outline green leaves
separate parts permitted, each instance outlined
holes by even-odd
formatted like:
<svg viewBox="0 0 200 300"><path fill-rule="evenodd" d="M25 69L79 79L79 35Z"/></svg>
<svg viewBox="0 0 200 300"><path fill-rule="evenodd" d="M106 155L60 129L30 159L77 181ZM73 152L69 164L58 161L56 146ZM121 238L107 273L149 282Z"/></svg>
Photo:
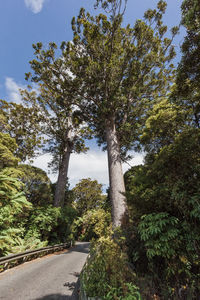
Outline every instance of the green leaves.
<svg viewBox="0 0 200 300"><path fill-rule="evenodd" d="M96 180L92 180L89 178L85 179L83 179L73 188L74 200L74 205L78 212L80 216L81 216L87 212L88 210L102 208L105 203L105 198L107 197L102 194L102 185L97 182Z"/></svg>
<svg viewBox="0 0 200 300"><path fill-rule="evenodd" d="M156 152L160 150L160 148L165 146L171 144L178 133L184 126L186 114L184 110L180 106L170 103L169 99L165 98L161 98L156 101L152 108L149 112L149 117L147 118L143 132L140 138L141 143L142 143L147 151L151 149Z"/></svg>
<svg viewBox="0 0 200 300"><path fill-rule="evenodd" d="M168 29L162 24L162 18L166 5L165 1L159 1L157 10L149 10L145 15L145 20L137 20L134 26L122 27L122 16L119 14L109 20L105 15L100 14L94 17L87 13L82 9L77 19L73 19L73 26L74 38L73 43L70 43L64 55L67 65L74 77L75 88L84 116L98 138L100 144L105 142L105 125L110 119L114 120L117 131L118 138L121 145L122 153L131 148L138 136L151 100L163 93L164 95L168 91L173 75L173 65L168 66L168 63L175 57L174 49L171 45L173 37L177 31L174 27L171 39L163 37ZM122 4L119 0L103 3L114 8Z"/></svg>
<svg viewBox="0 0 200 300"><path fill-rule="evenodd" d="M145 159L144 165L135 167L128 171L125 175L127 191L127 198L131 216L133 220L132 229L132 239L128 242L131 259L135 266L137 274L143 276L148 282L148 276L150 277L149 284L155 288L159 287L158 295L165 297L175 297L174 291L187 283L189 287L187 293L191 293L195 298L199 291L199 273L200 259L198 253L200 245L199 232L200 225L199 218L199 181L200 175L199 152L199 129L191 127L186 123L185 112L180 110L183 108L164 99L155 105L147 121L142 140L144 142L150 138ZM148 297L149 292L143 297Z"/></svg>
<svg viewBox="0 0 200 300"><path fill-rule="evenodd" d="M173 97L177 103L181 103L182 106L184 106L188 113L188 116L190 116L192 125L199 128L200 120L200 109L199 105L200 93L199 87L200 75L200 62L199 58L200 46L200 5L198 0L185 0L182 4L182 23L186 28L187 34L182 45L182 58L179 64L177 72L176 85L173 93Z"/></svg>
<svg viewBox="0 0 200 300"><path fill-rule="evenodd" d="M127 263L127 258L126 254L122 251L117 243L111 238L108 236L106 237L102 237L95 243L91 249L90 254L91 254L89 259L83 270L82 279L86 293L88 297L100 297L104 299L111 299L111 294L114 299L139 299L137 289L134 285L130 284L134 281L134 276ZM129 294L133 298L128 298Z"/></svg>
<svg viewBox="0 0 200 300"><path fill-rule="evenodd" d="M171 216L167 213L163 212L164 213L157 213L146 215L141 217L141 221L138 226L139 231L141 239L144 243L146 248L148 258L152 258L155 256L162 256L168 258L173 257L176 253L176 248L175 244L178 243L177 240L179 238L180 232L177 225L179 221L176 217Z"/></svg>
<svg viewBox="0 0 200 300"><path fill-rule="evenodd" d="M89 241L95 239L97 239L103 236L107 236L109 234L110 230L111 218L111 214L103 209L101 208L97 208L95 209L90 209L86 211L83 215L73 222L73 231L77 238L83 241Z"/></svg>
<svg viewBox="0 0 200 300"><path fill-rule="evenodd" d="M200 5L198 0L184 0L181 7L182 9L182 23L185 27L186 25L187 30L189 30L193 31L198 30L199 26L199 22L198 21L200 17Z"/></svg>
<svg viewBox="0 0 200 300"><path fill-rule="evenodd" d="M45 189L44 179L45 180L49 181L43 171L34 167L22 165L19 167L20 171L14 169L8 168L3 169L0 173L0 256L8 254L22 251L33 248L42 247L50 243L54 244L67 241L71 233L71 226L73 221L76 216L76 212L71 206L66 206L63 208L56 208L49 204L52 200L52 197L50 187L48 190L48 195L44 195ZM24 181L26 185L26 190L25 185L21 182ZM38 174L34 174L35 170ZM16 179L20 176L20 180ZM26 200L25 194L28 196ZM27 201L28 198L31 202Z"/></svg>
<svg viewBox="0 0 200 300"><path fill-rule="evenodd" d="M4 132L8 134L13 138L14 138L16 142L18 147L15 146L13 150L18 158L19 158L23 161L27 159L31 160L30 159L37 155L37 152L40 148L42 143L41 130L41 124L42 116L36 107L27 107L20 104L13 103L0 100L0 107L2 111L2 115L6 118L8 126L4 128Z"/></svg>
<svg viewBox="0 0 200 300"><path fill-rule="evenodd" d="M12 247L14 247L19 241L23 234L23 218L27 216L28 213L32 207L31 204L26 199L23 192L21 192L22 184L20 181L15 178L9 176L4 172L0 171L0 175L0 233L1 231L0 238L0 256L7 254L12 251Z"/></svg>
<svg viewBox="0 0 200 300"><path fill-rule="evenodd" d="M11 138L9 134L4 133L0 133L0 169L1 169L5 167L16 166L20 160L12 154L15 152L17 148L17 145L15 139Z"/></svg>

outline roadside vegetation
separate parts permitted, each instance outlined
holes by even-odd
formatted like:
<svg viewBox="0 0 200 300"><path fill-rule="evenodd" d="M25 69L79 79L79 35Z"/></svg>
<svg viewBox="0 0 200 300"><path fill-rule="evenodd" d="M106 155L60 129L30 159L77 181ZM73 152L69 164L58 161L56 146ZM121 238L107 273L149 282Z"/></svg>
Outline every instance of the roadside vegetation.
<svg viewBox="0 0 200 300"><path fill-rule="evenodd" d="M179 30L179 24L169 30L162 20L168 4L162 0L158 1L157 6L144 12L144 18L124 27L123 19L125 15L127 0L96 0L95 7L105 12L92 16L81 7L79 15L72 20L73 41L63 42L59 47L54 43L50 43L48 49L40 43L34 44L34 58L30 63L33 73L27 73L26 77L29 82L29 88L21 92L24 103L19 105L0 100L0 256L70 240L91 241L90 257L81 274L82 285L87 295L109 300L170 299L198 299L200 292L200 119L200 6L198 0L184 0L181 7L182 11L181 25L186 27L186 35L181 48L182 58L176 67L173 63L176 55L173 41ZM87 152L86 141L94 137L108 154L108 165L110 185L106 195L102 192L102 185L92 178L82 179L72 190L68 186L68 166L71 153ZM26 163L43 151L52 154L51 168L59 173L57 184L52 184L44 171ZM128 154L129 149L145 153L144 164L130 168L124 175L122 172L122 163L130 158Z"/></svg>

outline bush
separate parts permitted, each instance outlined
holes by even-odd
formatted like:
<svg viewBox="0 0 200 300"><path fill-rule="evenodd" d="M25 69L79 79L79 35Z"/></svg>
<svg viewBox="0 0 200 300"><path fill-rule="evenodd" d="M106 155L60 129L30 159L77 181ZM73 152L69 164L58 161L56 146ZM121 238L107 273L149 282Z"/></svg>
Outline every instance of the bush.
<svg viewBox="0 0 200 300"><path fill-rule="evenodd" d="M134 275L128 264L128 258L126 254L122 251L120 245L114 240L108 236L106 237L102 237L94 243L92 245L90 253L90 257L88 261L83 270L82 277L83 287L89 297L100 297L104 299L140 299L140 296L138 292L136 287L132 283Z"/></svg>
<svg viewBox="0 0 200 300"><path fill-rule="evenodd" d="M24 195L21 191L22 186L23 186L21 182L15 178L8 176L4 173L0 171L0 194L1 198L0 203L1 210L0 211L0 256L2 256L13 252L13 247L14 247L20 244L25 230L24 225L24 221L29 213L31 209L31 204L26 199Z"/></svg>
<svg viewBox="0 0 200 300"><path fill-rule="evenodd" d="M152 295L159 295L159 299L197 299L200 292L199 288L200 284L200 261L198 251L198 246L200 242L199 229L189 223L188 220L182 220L170 215L169 213L164 212L160 213L155 213L144 215L141 219L139 223L132 226L127 244L129 252L129 258L137 275L137 285L140 287L142 296L146 299L151 299ZM187 296L189 298L184 298L183 295Z"/></svg>
<svg viewBox="0 0 200 300"><path fill-rule="evenodd" d="M71 235L71 226L74 219L76 215L76 211L71 207L66 206L62 208L53 207L52 204L44 207L37 207L33 209L30 215L29 219L27 223L27 229L26 238L34 237L40 239L41 241L45 241L51 244L53 244L65 242L71 238L70 233Z"/></svg>
<svg viewBox="0 0 200 300"><path fill-rule="evenodd" d="M81 240L84 241L89 241L92 239L97 239L102 236L107 235L111 221L111 217L110 213L101 208L97 209L95 209L87 211L83 216L74 221L73 227L73 231L76 237Z"/></svg>
<svg viewBox="0 0 200 300"><path fill-rule="evenodd" d="M72 231L72 226L73 222L77 215L77 212L73 207L69 206L65 206L61 208L59 208L59 214L58 216L56 225L53 227L49 235L49 237L48 239L51 244L61 243L65 242L69 240L73 240L75 239L74 235Z"/></svg>
<svg viewBox="0 0 200 300"><path fill-rule="evenodd" d="M61 243L73 238L71 235L71 228L73 221L76 216L76 210L69 206L61 208L57 208L50 205L33 207L33 206L26 198L22 190L24 189L24 184L16 178L10 176L11 168L9 169L5 169L0 172L0 229L0 256L6 255L12 253L16 253L31 249L43 247L49 244Z"/></svg>

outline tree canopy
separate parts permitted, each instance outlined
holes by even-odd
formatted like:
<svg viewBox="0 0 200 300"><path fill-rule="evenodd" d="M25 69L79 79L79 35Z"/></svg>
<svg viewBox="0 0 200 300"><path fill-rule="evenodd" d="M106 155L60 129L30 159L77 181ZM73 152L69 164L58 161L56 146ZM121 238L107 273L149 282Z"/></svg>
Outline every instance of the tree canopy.
<svg viewBox="0 0 200 300"><path fill-rule="evenodd" d="M0 100L0 105L2 118L4 118L4 122L6 122L6 126L2 127L2 131L9 134L13 138L14 138L18 146L16 150L16 154L20 159L20 160L24 161L28 159L30 160L37 155L39 151L42 144L42 133L41 122L43 117L39 111L34 107L26 107L25 105L8 102L4 100Z"/></svg>
<svg viewBox="0 0 200 300"><path fill-rule="evenodd" d="M66 190L69 162L71 153L76 152L74 153L86 152L88 148L85 145L84 137L85 138L90 136L88 125L83 122L80 111L76 105L73 95L68 92L68 87L73 79L67 71L62 55L57 58L56 53L57 45L54 43L50 43L48 50L44 50L42 43L38 43L32 47L35 49L35 59L30 62L33 74L29 73L26 74L26 79L38 84L38 88L36 92L34 89L25 90L22 92L23 98L27 103L31 103L36 110L38 110L43 117L42 122L42 131L46 138L46 141L44 151L52 154L52 160L50 164L54 171L58 171L58 178L55 191L54 202L54 206L62 206L64 202L65 188Z"/></svg>
<svg viewBox="0 0 200 300"><path fill-rule="evenodd" d="M78 183L76 185L73 189L74 199L74 204L80 216L84 214L89 210L95 209L102 208L104 204L106 196L102 194L102 184L98 184L97 180L92 180L89 178L85 179L83 179Z"/></svg>

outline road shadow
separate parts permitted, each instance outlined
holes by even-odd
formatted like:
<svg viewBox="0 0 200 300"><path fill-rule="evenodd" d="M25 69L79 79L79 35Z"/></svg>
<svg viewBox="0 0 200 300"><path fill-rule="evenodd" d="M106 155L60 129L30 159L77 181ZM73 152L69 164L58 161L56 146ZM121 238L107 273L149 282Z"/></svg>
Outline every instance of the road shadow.
<svg viewBox="0 0 200 300"><path fill-rule="evenodd" d="M80 280L79 280L75 283L76 282L68 283L64 284L64 285L69 287L69 290L72 290L73 288L73 292L72 295L56 294L52 294L46 295L42 297L33 299L36 300L79 300L79 294L80 284Z"/></svg>

